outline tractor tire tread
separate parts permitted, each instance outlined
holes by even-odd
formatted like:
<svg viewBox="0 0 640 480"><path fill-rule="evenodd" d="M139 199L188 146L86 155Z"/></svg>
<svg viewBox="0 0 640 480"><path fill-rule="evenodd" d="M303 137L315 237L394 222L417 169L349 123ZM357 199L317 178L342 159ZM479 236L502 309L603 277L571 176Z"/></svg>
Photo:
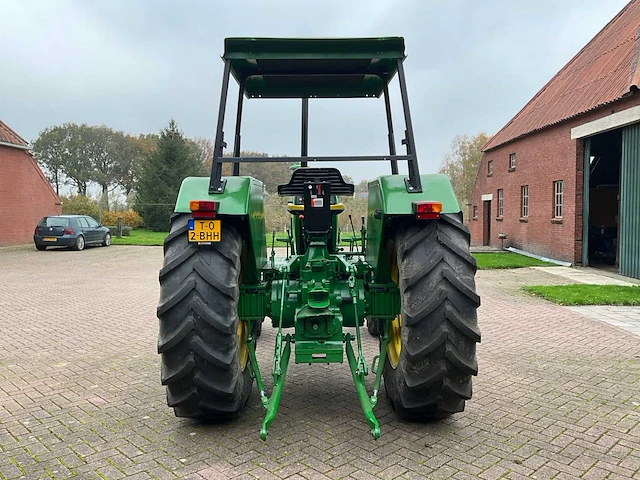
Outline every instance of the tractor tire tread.
<svg viewBox="0 0 640 480"><path fill-rule="evenodd" d="M400 417L412 420L426 420L445 417L464 410L465 402L472 397L471 376L477 375L476 344L482 339L477 323L477 309L481 301L475 290L476 261L469 253L470 231L462 224L459 215L443 214L439 220L426 222L412 221L400 225L393 240L397 257L400 290L402 298L402 321L401 325L402 347L397 365L394 369L387 359L384 368L385 388L395 410Z"/></svg>
<svg viewBox="0 0 640 480"><path fill-rule="evenodd" d="M238 281L241 267L242 239L239 231L232 222L224 222L221 241L208 246L199 246L189 243L187 237L189 214L177 214L171 218L171 230L164 243L164 264L159 273L161 291L157 311L160 324L158 351L161 355L161 380L167 391L167 401L177 416L209 421L224 420L238 416L244 409L250 394L252 383L248 368L243 369L238 360L239 342L237 332L238 325L237 304L239 293Z"/></svg>

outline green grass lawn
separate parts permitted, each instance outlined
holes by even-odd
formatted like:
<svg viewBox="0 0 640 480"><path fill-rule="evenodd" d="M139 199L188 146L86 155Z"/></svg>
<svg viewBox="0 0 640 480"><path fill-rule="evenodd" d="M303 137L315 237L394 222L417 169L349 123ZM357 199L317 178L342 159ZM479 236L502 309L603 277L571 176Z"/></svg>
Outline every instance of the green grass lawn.
<svg viewBox="0 0 640 480"><path fill-rule="evenodd" d="M540 296L554 303L562 305L617 305L640 306L640 286L601 285L581 284L570 284L568 285L544 286L526 286L522 289L535 296Z"/></svg>
<svg viewBox="0 0 640 480"><path fill-rule="evenodd" d="M474 258L476 258L478 269L504 269L519 268L535 266L554 266L554 264L511 252L489 252L485 253L476 253L472 254Z"/></svg>
<svg viewBox="0 0 640 480"><path fill-rule="evenodd" d="M163 239L167 236L168 232L157 232L146 230L132 230L129 236L124 236L119 239L115 237L115 233L112 234L112 245L134 245L155 246L159 246L163 245Z"/></svg>
<svg viewBox="0 0 640 480"><path fill-rule="evenodd" d="M164 238L168 235L168 232L155 232L147 230L132 230L130 236L124 236L119 239L112 235L112 245L135 245L158 246L163 245ZM275 247L285 247L286 245L285 241L280 241L277 239L286 237L286 233L280 233L276 235ZM272 235L269 233L266 237L267 248L270 250L272 242ZM345 247L348 243L343 241L339 244Z"/></svg>
<svg viewBox="0 0 640 480"><path fill-rule="evenodd" d="M506 252L500 252L496 253L476 253L472 255L477 259L478 269L499 269L518 268L534 266L553 266L553 264L514 253ZM166 232L155 232L147 230L132 230L130 236L124 236L119 239L112 236L112 245L133 245L156 246L162 246L164 239L168 233ZM271 233L266 236L268 250L270 249L272 240ZM275 247L285 247L287 243L276 240ZM284 233L278 233L275 238L282 238L287 235ZM341 242L340 246L347 246L347 242Z"/></svg>

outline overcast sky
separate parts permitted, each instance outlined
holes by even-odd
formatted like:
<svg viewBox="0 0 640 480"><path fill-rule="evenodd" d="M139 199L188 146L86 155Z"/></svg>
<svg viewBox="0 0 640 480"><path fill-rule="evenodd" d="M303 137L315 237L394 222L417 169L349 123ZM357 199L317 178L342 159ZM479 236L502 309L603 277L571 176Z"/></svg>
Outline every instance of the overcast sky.
<svg viewBox="0 0 640 480"><path fill-rule="evenodd" d="M436 172L455 134L495 133L585 44L627 3L623 0L512 0L494 1L372 0L368 1L296 0L189 0L0 0L0 118L30 142L46 127L67 122L103 124L135 134L159 131L173 116L187 136L213 137L222 75L223 38L230 36L341 37L346 36L405 36L407 56L405 67L418 153L422 173ZM310 100L310 154L387 154L383 99L355 100ZM254 100L245 102L243 149L275 154L299 155L300 100ZM343 169L357 180L387 173L388 165L351 164ZM393 84L392 93L396 132L403 131L398 89ZM226 123L227 139L232 139L235 102L231 100Z"/></svg>

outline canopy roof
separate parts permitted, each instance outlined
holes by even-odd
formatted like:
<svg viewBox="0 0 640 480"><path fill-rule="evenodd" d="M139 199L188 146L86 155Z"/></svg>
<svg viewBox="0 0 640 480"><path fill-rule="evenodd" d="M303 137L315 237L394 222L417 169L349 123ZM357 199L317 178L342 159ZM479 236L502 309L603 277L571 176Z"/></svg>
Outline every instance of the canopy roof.
<svg viewBox="0 0 640 480"><path fill-rule="evenodd" d="M404 39L400 37L380 38L303 39L295 38L226 38L223 59L231 61L231 72L239 83L244 82L244 93L249 98L267 98L342 97L346 98L361 97L379 97L397 69L397 59L404 60Z"/></svg>

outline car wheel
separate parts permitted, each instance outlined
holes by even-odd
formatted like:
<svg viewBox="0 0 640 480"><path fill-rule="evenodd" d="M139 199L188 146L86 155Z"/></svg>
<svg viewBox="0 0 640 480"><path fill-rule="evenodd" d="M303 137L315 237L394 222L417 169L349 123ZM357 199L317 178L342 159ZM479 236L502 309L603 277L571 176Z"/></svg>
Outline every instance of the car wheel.
<svg viewBox="0 0 640 480"><path fill-rule="evenodd" d="M80 235L77 238L76 242L73 247L74 250L79 251L83 250L85 247L85 241L84 236Z"/></svg>
<svg viewBox="0 0 640 480"><path fill-rule="evenodd" d="M104 239L102 245L106 247L110 246L111 244L111 236L109 232L107 232L104 237Z"/></svg>
<svg viewBox="0 0 640 480"><path fill-rule="evenodd" d="M37 250L42 251L46 250L47 246L45 245L40 245L36 244L35 246Z"/></svg>

